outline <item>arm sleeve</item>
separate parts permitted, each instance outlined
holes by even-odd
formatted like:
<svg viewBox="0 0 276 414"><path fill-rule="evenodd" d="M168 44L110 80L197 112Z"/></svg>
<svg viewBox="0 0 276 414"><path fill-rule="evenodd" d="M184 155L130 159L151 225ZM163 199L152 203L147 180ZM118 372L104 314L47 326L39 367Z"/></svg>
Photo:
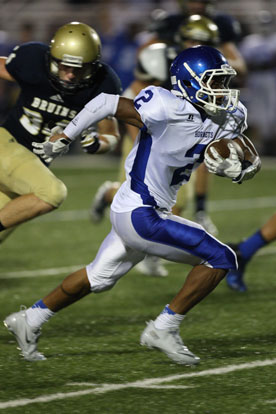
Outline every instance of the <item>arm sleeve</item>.
<svg viewBox="0 0 276 414"><path fill-rule="evenodd" d="M100 95L88 102L85 106L67 126L64 130L64 134L72 140L76 139L84 130L97 123L103 119L109 116L114 116L116 112L118 104L119 99L120 95L113 95L102 93Z"/></svg>

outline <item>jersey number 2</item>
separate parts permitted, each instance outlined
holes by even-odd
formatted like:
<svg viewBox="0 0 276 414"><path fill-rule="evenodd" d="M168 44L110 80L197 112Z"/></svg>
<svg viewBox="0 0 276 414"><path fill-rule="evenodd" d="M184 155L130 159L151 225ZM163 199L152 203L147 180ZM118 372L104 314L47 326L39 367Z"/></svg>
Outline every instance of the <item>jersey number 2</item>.
<svg viewBox="0 0 276 414"><path fill-rule="evenodd" d="M146 96L142 96L135 100L134 103L135 108L138 109L142 106L137 102L141 101L144 103L145 103L149 102L152 98L153 96L153 92L150 90L146 90L145 93Z"/></svg>

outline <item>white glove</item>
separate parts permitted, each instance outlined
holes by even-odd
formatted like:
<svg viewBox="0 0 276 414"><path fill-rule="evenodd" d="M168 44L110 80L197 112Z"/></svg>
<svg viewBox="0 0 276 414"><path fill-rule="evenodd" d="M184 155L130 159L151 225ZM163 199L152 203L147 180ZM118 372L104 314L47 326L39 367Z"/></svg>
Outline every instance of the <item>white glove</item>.
<svg viewBox="0 0 276 414"><path fill-rule="evenodd" d="M47 141L43 143L43 149L46 156L51 157L54 159L58 156L63 155L68 152L70 143L71 142L64 138L61 138L55 141L56 142Z"/></svg>
<svg viewBox="0 0 276 414"><path fill-rule="evenodd" d="M46 162L49 163L55 158L68 152L70 143L71 141L68 140L64 138L61 138L54 142L50 142L48 137L48 139L41 143L33 142L32 143L33 148L34 148L33 152L38 155ZM61 127L57 126L52 129L51 131L51 135L60 134L64 131Z"/></svg>
<svg viewBox="0 0 276 414"><path fill-rule="evenodd" d="M48 164L50 164L53 160L53 158L46 155L44 151L44 143L46 142L40 142L42 143L36 142L32 142L33 149L33 153L37 155L42 159Z"/></svg>
<svg viewBox="0 0 276 414"><path fill-rule="evenodd" d="M216 149L211 147L210 150L214 158L210 157L208 153L205 153L204 162L209 172L213 173L217 175L233 179L237 178L241 173L242 169L242 165L239 159L237 151L233 143L228 143L228 147L230 151L229 157L225 159L216 151Z"/></svg>
<svg viewBox="0 0 276 414"><path fill-rule="evenodd" d="M238 177L232 179L233 183L237 183L241 184L243 181L247 180L252 179L257 172L258 172L261 167L261 161L259 157L256 157L253 162L248 161L244 161L242 164L243 169Z"/></svg>

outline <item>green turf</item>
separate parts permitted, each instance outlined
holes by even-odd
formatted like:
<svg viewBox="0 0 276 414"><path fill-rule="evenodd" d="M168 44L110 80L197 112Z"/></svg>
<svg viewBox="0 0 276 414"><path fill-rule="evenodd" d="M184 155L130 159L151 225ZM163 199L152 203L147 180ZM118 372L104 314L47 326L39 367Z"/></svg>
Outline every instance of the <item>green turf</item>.
<svg viewBox="0 0 276 414"><path fill-rule="evenodd" d="M43 327L43 333L39 346L48 359L37 363L29 363L20 358L14 339L2 325L0 330L0 412L16 413L43 413L164 414L184 413L191 414L244 414L253 413L270 414L276 410L276 365L246 369L224 374L183 378L160 384L176 388L148 388L130 387L94 394L92 385L76 385L83 382L98 384L125 384L148 379L193 373L276 358L275 345L275 280L276 256L268 253L255 257L248 267L247 278L249 291L242 295L229 290L224 282L188 315L181 329L182 336L190 349L201 357L201 364L193 369L173 364L163 354L145 349L139 345L139 338L146 321L156 316L182 285L189 268L183 265L173 264L168 265L169 277L160 279L143 276L133 270L120 281L112 291L87 297L59 314ZM111 167L107 170L98 168L72 170L56 168L55 172L68 185L69 197L58 211L23 225L1 246L0 296L1 304L0 319L19 308L21 304L30 305L57 285L66 274L52 276L24 277L4 276L11 272L37 270L85 264L92 260L100 244L110 227L108 219L96 226L89 221L88 212L92 197L98 185L106 179L116 179L116 168ZM237 241L255 231L274 211L274 207L240 209L237 200L237 209L214 212L212 216L218 227L221 241ZM275 196L276 170L264 168L252 182L236 185L225 179L214 177L210 195L211 201ZM3 402L82 391L91 390L90 394L76 395L62 399L7 408L1 408ZM81 215L75 219L60 220L64 212L73 210ZM191 218L191 206L186 214Z"/></svg>

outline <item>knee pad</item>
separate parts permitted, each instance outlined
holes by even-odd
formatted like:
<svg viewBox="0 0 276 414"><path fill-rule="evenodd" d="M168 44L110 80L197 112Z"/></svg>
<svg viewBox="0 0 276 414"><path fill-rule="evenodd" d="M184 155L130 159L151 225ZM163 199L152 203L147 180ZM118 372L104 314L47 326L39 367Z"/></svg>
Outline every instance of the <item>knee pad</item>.
<svg viewBox="0 0 276 414"><path fill-rule="evenodd" d="M199 256L203 257L212 267L228 270L233 269L237 270L238 265L237 264L237 258L235 252L226 245L220 242L216 239L208 234L207 234L203 241L200 245L200 249L203 253Z"/></svg>

